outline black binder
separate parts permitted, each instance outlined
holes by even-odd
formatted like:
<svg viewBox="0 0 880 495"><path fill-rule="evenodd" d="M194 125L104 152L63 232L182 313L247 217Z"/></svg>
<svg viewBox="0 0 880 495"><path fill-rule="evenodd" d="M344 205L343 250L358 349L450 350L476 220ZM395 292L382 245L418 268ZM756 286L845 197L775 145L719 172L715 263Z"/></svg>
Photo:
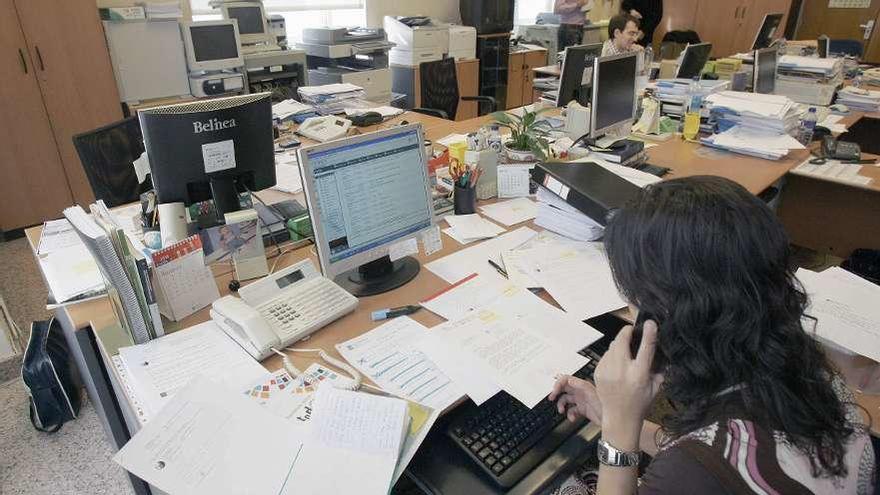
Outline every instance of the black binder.
<svg viewBox="0 0 880 495"><path fill-rule="evenodd" d="M556 194L568 203L601 225L606 226L609 213L621 207L636 196L640 188L594 162L549 162L539 163L532 169L531 174L533 180Z"/></svg>

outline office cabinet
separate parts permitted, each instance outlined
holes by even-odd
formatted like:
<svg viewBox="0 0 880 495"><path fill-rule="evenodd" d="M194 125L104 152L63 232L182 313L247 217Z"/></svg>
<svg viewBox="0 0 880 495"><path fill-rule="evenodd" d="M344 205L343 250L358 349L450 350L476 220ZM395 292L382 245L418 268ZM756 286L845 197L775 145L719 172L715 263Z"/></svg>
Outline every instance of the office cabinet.
<svg viewBox="0 0 880 495"><path fill-rule="evenodd" d="M536 49L513 52L509 54L508 79L505 108L509 109L531 104L534 100L533 89L534 73L532 69L547 65L547 51L543 49Z"/></svg>
<svg viewBox="0 0 880 495"><path fill-rule="evenodd" d="M725 2L720 2L716 0L700 0L698 5L695 26L695 30L703 42L709 42L713 44L711 56L716 58L725 57L738 53L749 51L765 14L770 13L781 13L785 15L775 36L781 38L791 5L791 0L732 0Z"/></svg>
<svg viewBox="0 0 880 495"><path fill-rule="evenodd" d="M72 136L107 124L122 118L120 101L97 9L94 0L0 0L3 29L0 35L0 51L6 63L4 73L7 78L0 93L0 108L4 117L2 127L4 142L0 166L4 176L0 199L0 229L9 230L39 223L46 219L59 217L63 208L74 203L87 205L95 199L72 142Z"/></svg>

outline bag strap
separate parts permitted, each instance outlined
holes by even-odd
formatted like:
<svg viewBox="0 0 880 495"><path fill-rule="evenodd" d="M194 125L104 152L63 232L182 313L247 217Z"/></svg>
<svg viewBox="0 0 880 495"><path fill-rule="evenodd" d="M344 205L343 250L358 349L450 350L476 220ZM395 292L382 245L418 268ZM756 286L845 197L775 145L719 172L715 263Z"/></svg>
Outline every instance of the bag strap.
<svg viewBox="0 0 880 495"><path fill-rule="evenodd" d="M29 401L29 412L30 420L35 429L43 432L50 433L54 433L60 430L63 425L63 422L60 422L51 428L46 428L38 425L36 419L36 412L35 405L32 398Z"/></svg>

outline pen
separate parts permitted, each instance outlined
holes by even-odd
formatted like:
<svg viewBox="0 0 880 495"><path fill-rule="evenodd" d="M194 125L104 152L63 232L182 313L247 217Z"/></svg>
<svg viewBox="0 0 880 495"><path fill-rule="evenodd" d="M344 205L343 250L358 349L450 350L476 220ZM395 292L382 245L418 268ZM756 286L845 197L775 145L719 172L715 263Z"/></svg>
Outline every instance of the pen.
<svg viewBox="0 0 880 495"><path fill-rule="evenodd" d="M507 273L503 268L493 261L493 260L489 259L488 262L499 274L506 278L508 278L508 274Z"/></svg>
<svg viewBox="0 0 880 495"><path fill-rule="evenodd" d="M371 317L372 321L379 321L400 316L412 314L421 309L421 305L409 305L395 308L389 308L375 311L371 313Z"/></svg>

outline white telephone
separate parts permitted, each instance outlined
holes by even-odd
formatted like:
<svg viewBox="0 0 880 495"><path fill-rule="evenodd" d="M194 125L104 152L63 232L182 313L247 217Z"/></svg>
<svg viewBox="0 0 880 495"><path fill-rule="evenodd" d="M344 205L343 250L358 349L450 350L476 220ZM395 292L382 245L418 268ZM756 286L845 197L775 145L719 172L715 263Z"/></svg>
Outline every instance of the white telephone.
<svg viewBox="0 0 880 495"><path fill-rule="evenodd" d="M296 132L303 136L323 143L324 142L341 138L345 136L352 125L351 120L333 116L324 116L322 117L311 117L306 119L299 127Z"/></svg>
<svg viewBox="0 0 880 495"><path fill-rule="evenodd" d="M320 275L310 260L305 260L241 288L239 292L240 298L229 295L215 301L210 312L212 319L232 338L250 354L260 360L271 354L273 348L283 348L311 334L337 319L353 311L357 306L358 300L332 281Z"/></svg>

